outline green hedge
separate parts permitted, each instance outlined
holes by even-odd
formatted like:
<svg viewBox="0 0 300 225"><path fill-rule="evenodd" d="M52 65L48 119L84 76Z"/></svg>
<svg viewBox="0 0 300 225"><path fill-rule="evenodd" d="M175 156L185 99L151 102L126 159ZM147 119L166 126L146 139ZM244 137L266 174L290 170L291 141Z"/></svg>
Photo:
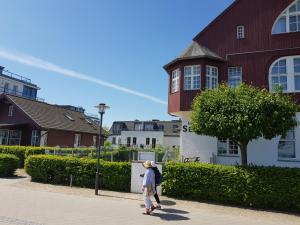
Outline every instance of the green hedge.
<svg viewBox="0 0 300 225"><path fill-rule="evenodd" d="M195 200L206 200L233 204L250 207L274 209L300 212L300 169L296 168L262 167L257 167L251 166L247 167L231 166L217 165L198 163L169 163L164 166L163 187L164 194L174 197Z"/></svg>
<svg viewBox="0 0 300 225"><path fill-rule="evenodd" d="M94 188L95 183L96 161L95 159L56 156L50 155L34 155L28 157L25 162L25 170L31 177L32 181L54 184L69 185L70 183L70 175L73 174L73 185L83 187ZM101 188L110 190L126 192L130 192L131 167L130 163L108 162L101 160L100 165L100 183Z"/></svg>
<svg viewBox="0 0 300 225"><path fill-rule="evenodd" d="M18 168L19 158L14 155L10 154L0 154L0 177L10 177L14 175L16 169Z"/></svg>

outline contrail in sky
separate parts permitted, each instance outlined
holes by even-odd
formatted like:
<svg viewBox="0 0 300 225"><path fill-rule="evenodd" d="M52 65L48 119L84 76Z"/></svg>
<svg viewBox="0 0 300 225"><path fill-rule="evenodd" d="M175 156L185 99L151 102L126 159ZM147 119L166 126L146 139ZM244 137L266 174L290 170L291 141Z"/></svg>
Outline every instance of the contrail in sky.
<svg viewBox="0 0 300 225"><path fill-rule="evenodd" d="M99 79L93 77L89 75L77 72L60 66L55 64L26 54L9 51L4 50L0 50L0 57L5 59L19 63L25 65L57 73L62 75L71 77L91 82L110 88L130 94L141 97L148 100L165 105L167 105L167 102L153 96L124 87Z"/></svg>

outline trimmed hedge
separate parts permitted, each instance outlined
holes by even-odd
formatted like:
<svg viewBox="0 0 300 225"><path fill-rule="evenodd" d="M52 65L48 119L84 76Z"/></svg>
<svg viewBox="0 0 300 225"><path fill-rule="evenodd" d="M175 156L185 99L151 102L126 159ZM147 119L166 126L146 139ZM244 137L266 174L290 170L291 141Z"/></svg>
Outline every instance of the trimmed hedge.
<svg viewBox="0 0 300 225"><path fill-rule="evenodd" d="M293 211L300 212L300 168L262 167L251 166L247 167L233 166L216 165L200 163L169 163L164 166L163 185L163 191L165 195L181 198L195 200L207 200L244 206L249 207L275 209L287 211Z"/></svg>
<svg viewBox="0 0 300 225"><path fill-rule="evenodd" d="M83 187L94 188L95 183L96 159L80 158L64 156L42 155L34 155L28 157L25 162L25 170L31 177L32 181L52 184L69 185L70 183L70 175L73 175L73 185ZM131 167L130 163L124 162L121 163L117 162L108 162L101 160L100 165L100 184L101 188L110 190L126 192L130 192Z"/></svg>
<svg viewBox="0 0 300 225"><path fill-rule="evenodd" d="M19 158L14 155L10 154L0 154L0 177L10 177L14 175L16 169L18 168Z"/></svg>

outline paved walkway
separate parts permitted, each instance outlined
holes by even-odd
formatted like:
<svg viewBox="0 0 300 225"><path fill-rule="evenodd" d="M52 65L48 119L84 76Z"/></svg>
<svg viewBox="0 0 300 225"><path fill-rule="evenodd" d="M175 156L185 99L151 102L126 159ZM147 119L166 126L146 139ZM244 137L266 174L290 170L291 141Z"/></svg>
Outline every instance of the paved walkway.
<svg viewBox="0 0 300 225"><path fill-rule="evenodd" d="M300 218L299 216L270 212L244 209L233 207L227 207L211 204L182 201L167 198L163 198L163 210L156 210L153 216L145 216L141 214L143 210L140 205L142 204L141 195L105 191L101 191L101 196L94 196L92 189L74 188L34 183L27 178L20 178L18 179L0 179L0 225L94 225L98 224L113 225L127 225L144 224L142 225L177 224L218 225L278 225L300 225Z"/></svg>

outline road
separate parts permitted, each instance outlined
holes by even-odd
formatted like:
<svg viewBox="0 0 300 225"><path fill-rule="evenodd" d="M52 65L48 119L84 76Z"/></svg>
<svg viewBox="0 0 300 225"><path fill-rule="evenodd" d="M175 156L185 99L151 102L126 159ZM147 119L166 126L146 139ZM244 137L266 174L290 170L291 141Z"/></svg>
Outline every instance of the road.
<svg viewBox="0 0 300 225"><path fill-rule="evenodd" d="M98 224L115 225L142 225L176 224L219 225L290 225L300 225L300 217L295 215L290 215L282 213L252 210L234 207L223 206L211 204L182 201L167 198L163 198L163 210L158 210L151 216L142 215L143 210L141 207L141 196L136 194L124 194L124 193L101 191L102 196L94 196L92 189L75 188L33 183L27 178L21 178L19 179L0 179L0 225L94 225Z"/></svg>

